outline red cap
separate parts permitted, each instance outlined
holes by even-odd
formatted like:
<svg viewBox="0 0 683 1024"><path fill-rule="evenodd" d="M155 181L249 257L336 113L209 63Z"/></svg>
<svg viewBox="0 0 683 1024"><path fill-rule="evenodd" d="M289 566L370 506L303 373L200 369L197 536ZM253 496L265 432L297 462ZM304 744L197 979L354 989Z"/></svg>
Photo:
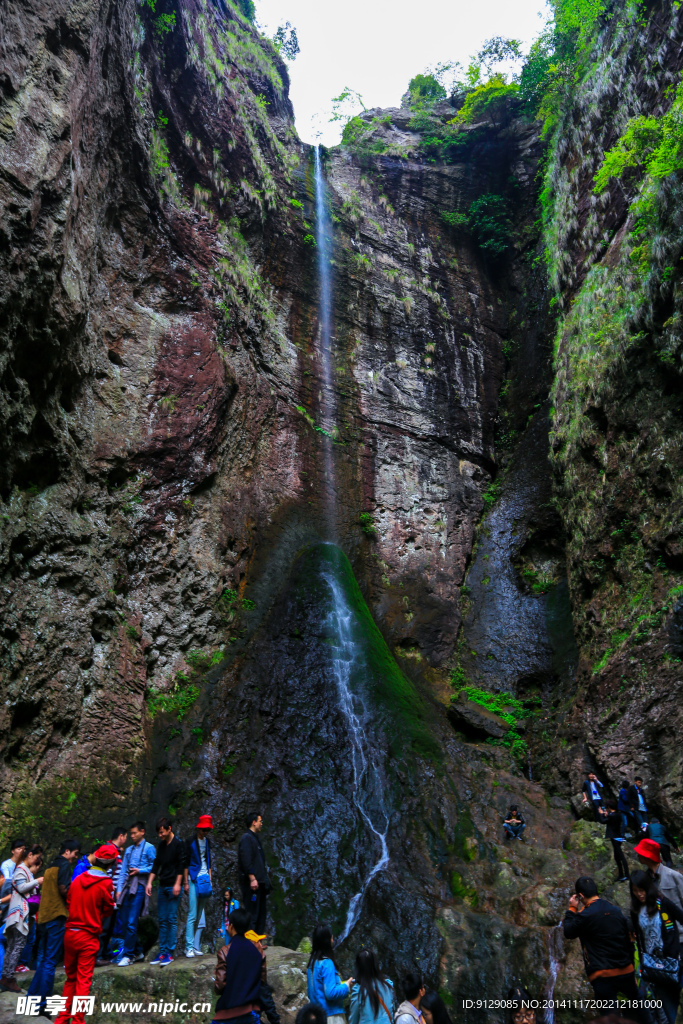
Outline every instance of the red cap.
<svg viewBox="0 0 683 1024"><path fill-rule="evenodd" d="M660 847L659 843L647 838L643 838L634 848L635 853L658 864L661 862Z"/></svg>
<svg viewBox="0 0 683 1024"><path fill-rule="evenodd" d="M200 816L199 820L197 823L196 828L201 829L213 829L212 816L204 814Z"/></svg>
<svg viewBox="0 0 683 1024"><path fill-rule="evenodd" d="M105 843L96 850L94 855L96 859L107 860L118 859L120 852L118 848L112 843Z"/></svg>

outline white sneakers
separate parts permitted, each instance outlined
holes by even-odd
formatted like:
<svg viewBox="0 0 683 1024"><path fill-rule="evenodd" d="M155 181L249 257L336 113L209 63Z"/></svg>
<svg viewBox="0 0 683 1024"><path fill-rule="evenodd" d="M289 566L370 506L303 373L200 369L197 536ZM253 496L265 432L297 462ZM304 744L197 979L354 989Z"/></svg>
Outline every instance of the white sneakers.
<svg viewBox="0 0 683 1024"><path fill-rule="evenodd" d="M124 955L117 963L117 966L130 966L134 961Z"/></svg>
<svg viewBox="0 0 683 1024"><path fill-rule="evenodd" d="M188 958L192 958L196 956L197 955L194 949L190 949L186 950L185 956Z"/></svg>

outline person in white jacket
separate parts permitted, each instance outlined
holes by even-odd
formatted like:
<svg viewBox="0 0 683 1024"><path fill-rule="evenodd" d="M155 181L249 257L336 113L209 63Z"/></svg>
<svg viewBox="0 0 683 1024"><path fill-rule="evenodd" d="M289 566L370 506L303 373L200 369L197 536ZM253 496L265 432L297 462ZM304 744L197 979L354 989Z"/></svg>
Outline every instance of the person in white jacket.
<svg viewBox="0 0 683 1024"><path fill-rule="evenodd" d="M408 972L404 978L402 985L405 1001L399 1005L395 1015L395 1024L424 1024L422 1015L420 1011L420 1003L426 992L426 988L420 974L416 972Z"/></svg>
<svg viewBox="0 0 683 1024"><path fill-rule="evenodd" d="M28 937L29 925L29 908L26 896L42 883L43 877L35 878L33 872L42 862L42 847L34 845L26 848L21 859L15 868L12 878L12 891L5 926L6 949L3 967L3 976L0 980L0 986L4 991L22 992L13 976Z"/></svg>

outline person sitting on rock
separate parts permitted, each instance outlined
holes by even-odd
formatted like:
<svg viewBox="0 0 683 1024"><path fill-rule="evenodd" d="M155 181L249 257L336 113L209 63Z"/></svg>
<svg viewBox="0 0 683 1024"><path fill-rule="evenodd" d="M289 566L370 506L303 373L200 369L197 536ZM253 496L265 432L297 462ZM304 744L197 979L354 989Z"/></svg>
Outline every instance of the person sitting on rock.
<svg viewBox="0 0 683 1024"><path fill-rule="evenodd" d="M262 954L246 936L251 924L250 914L240 907L229 915L228 930L231 937L230 945L222 947L218 954L214 988L219 995L213 1017L213 1022L229 1020L234 1024L253 1024L252 1012L259 1013L261 1008L259 995L262 982Z"/></svg>
<svg viewBox="0 0 683 1024"><path fill-rule="evenodd" d="M622 817L618 810L616 801L607 801L606 807L601 816L606 828L605 836L611 843L618 872L617 881L624 882L628 881L629 872L628 865L623 852L624 839L622 829Z"/></svg>
<svg viewBox="0 0 683 1024"><path fill-rule="evenodd" d="M517 805L511 805L503 824L506 840L510 837L522 840L522 834L526 827L526 823L521 812L519 810Z"/></svg>
<svg viewBox="0 0 683 1024"><path fill-rule="evenodd" d="M671 845L679 853L679 848L675 841L670 835L667 828L660 821L658 817L652 816L647 828L647 837L657 843L660 848L661 861L670 868L673 867L671 859Z"/></svg>
<svg viewBox="0 0 683 1024"><path fill-rule="evenodd" d="M578 938L581 943L586 974L595 994L596 999L612 1001L622 997L632 1001L630 1006L638 1007L639 995L635 980L634 949L627 921L619 907L599 897L596 883L591 877L580 877L575 884L575 894L571 897L563 922L564 937L569 940ZM644 1023L645 1017L635 1008L630 1011L634 1020Z"/></svg>
<svg viewBox="0 0 683 1024"><path fill-rule="evenodd" d="M584 782L582 787L583 797L583 804L587 804L592 808L595 820L599 821L603 804L602 795L603 783L599 781L594 772L589 772L588 777Z"/></svg>

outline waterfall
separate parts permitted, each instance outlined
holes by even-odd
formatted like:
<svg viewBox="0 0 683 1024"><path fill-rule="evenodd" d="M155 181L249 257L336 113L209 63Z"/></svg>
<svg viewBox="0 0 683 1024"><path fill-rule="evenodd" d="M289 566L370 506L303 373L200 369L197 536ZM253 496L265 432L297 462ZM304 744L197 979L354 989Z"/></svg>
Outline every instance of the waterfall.
<svg viewBox="0 0 683 1024"><path fill-rule="evenodd" d="M564 951L562 922L561 922L547 933L549 964L549 976L543 991L543 998L549 1003L553 1000L556 981ZM555 1024L556 1019L554 1006L546 1005L543 1011L543 1024Z"/></svg>
<svg viewBox="0 0 683 1024"><path fill-rule="evenodd" d="M352 632L354 614L340 583L332 573L322 573L330 590L332 603L327 623L333 642L331 658L339 708L345 718L351 743L353 776L353 802L378 851L378 858L350 902L345 925L338 941L343 941L354 927L361 913L363 897L371 881L389 862L387 839L389 818L384 805L383 780L380 762L375 750L374 735L369 743L365 731L369 720L367 710L360 696L352 692L351 679L354 667L362 668L358 661L359 650ZM320 291L319 326L320 357L322 369L320 412L322 416L327 523L330 534L335 538L337 531L336 481L333 454L334 439L337 435L335 397L332 366L332 342L333 338L330 245L331 237L326 188L322 168L320 146L315 147L316 240Z"/></svg>
<svg viewBox="0 0 683 1024"><path fill-rule="evenodd" d="M326 436L324 446L325 489L328 525L334 537L336 531L336 485L332 445L337 433L332 367L332 311L330 269L330 228L325 180L322 171L320 147L315 146L316 241L319 281L319 321L320 353L322 368L322 391L320 405L323 429Z"/></svg>
<svg viewBox="0 0 683 1024"><path fill-rule="evenodd" d="M384 804L383 788L384 780L374 740L367 741L365 726L368 719L367 710L361 698L351 690L351 676L356 662L358 650L352 634L353 613L340 582L331 574L324 573L323 577L331 592L333 600L327 622L334 639L332 658L333 672L337 689L339 706L347 722L352 750L353 784L353 801L379 852L379 857L363 881L361 889L351 900L344 929L338 941L344 941L355 925L361 912L363 896L373 878L389 864L387 838L389 817Z"/></svg>

